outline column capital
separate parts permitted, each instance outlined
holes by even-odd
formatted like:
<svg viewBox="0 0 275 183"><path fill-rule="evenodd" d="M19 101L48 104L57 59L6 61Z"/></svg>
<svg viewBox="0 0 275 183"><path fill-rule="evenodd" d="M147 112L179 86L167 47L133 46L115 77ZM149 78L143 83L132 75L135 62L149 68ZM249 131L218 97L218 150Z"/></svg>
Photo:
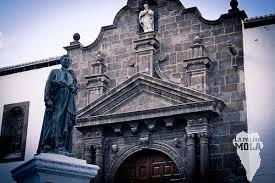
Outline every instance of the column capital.
<svg viewBox="0 0 275 183"><path fill-rule="evenodd" d="M195 134L187 134L187 146L192 145L196 144L195 143Z"/></svg>
<svg viewBox="0 0 275 183"><path fill-rule="evenodd" d="M201 144L205 143L204 144L208 143L210 135L208 131L206 132L202 132L198 134L199 140L200 140L200 144Z"/></svg>

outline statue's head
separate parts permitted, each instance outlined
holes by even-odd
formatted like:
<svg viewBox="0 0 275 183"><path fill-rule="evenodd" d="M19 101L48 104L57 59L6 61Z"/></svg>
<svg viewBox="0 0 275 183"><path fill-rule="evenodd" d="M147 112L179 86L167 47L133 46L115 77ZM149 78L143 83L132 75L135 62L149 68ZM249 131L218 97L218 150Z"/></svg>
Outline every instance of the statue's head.
<svg viewBox="0 0 275 183"><path fill-rule="evenodd" d="M145 11L146 10L150 9L149 8L148 4L144 4Z"/></svg>
<svg viewBox="0 0 275 183"><path fill-rule="evenodd" d="M69 55L63 55L61 58L61 63L62 67L67 69L71 66L72 62L72 61Z"/></svg>

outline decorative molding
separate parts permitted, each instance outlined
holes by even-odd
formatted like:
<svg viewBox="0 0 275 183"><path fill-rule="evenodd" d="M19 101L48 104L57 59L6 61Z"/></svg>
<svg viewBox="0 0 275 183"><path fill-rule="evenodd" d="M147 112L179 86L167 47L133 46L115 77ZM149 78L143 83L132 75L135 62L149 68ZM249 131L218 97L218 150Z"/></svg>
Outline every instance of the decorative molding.
<svg viewBox="0 0 275 183"><path fill-rule="evenodd" d="M198 137L200 141L200 144L208 144L209 138L210 136L209 131L205 131L207 132L202 132L198 133Z"/></svg>
<svg viewBox="0 0 275 183"><path fill-rule="evenodd" d="M122 135L122 124L113 124L112 127L114 129L114 133L116 133L118 135Z"/></svg>
<svg viewBox="0 0 275 183"><path fill-rule="evenodd" d="M160 67L160 62L164 62L167 58L165 54L159 53L157 57L154 62L153 66L157 76L161 79L165 81L173 83L178 85L187 86L188 84L187 85L187 80L184 78L176 78L171 75L169 76L163 72L162 71Z"/></svg>
<svg viewBox="0 0 275 183"><path fill-rule="evenodd" d="M186 130L188 135L204 133L209 133L209 124L208 119L204 117L195 119L188 119L188 118L192 118L193 117L190 116L186 117L187 119L187 125Z"/></svg>
<svg viewBox="0 0 275 183"><path fill-rule="evenodd" d="M148 147L149 145L149 137L148 136L146 137L140 137L139 140L139 144L141 148Z"/></svg>
<svg viewBox="0 0 275 183"><path fill-rule="evenodd" d="M138 73L120 85L115 88L111 90L107 93L82 109L78 113L78 118L82 118L90 116L94 116L105 115L111 110L109 106L117 106L127 100L132 96L133 96L138 92L150 91L164 98L171 99L179 104L188 103L210 101L220 101L220 100L212 96L201 93L201 92L184 87L155 78L146 75L144 74Z"/></svg>
<svg viewBox="0 0 275 183"><path fill-rule="evenodd" d="M181 148L182 146L182 141L178 138L176 138L174 139L175 143L175 147L177 148Z"/></svg>
<svg viewBox="0 0 275 183"><path fill-rule="evenodd" d="M163 118L163 122L164 121L167 128L174 128L175 122L175 121L174 117L169 117L167 118Z"/></svg>
<svg viewBox="0 0 275 183"><path fill-rule="evenodd" d="M130 112L126 113L112 114L108 115L94 116L78 118L77 121L77 126L78 130L82 131L82 129L85 130L85 128L90 126L109 125L113 123L125 122L130 121L141 120L157 118L162 117L167 117L177 115L182 115L192 113L205 113L203 112L214 114L219 114L218 111L222 111L222 108L221 110L217 110L215 106L217 106L216 102L212 101L207 101L209 102L198 102L185 104L174 106L156 109L141 111Z"/></svg>
<svg viewBox="0 0 275 183"><path fill-rule="evenodd" d="M139 129L138 128L138 123L139 125L138 121L134 121L126 123L130 126L131 131L133 134L137 134Z"/></svg>
<svg viewBox="0 0 275 183"><path fill-rule="evenodd" d="M193 133L189 133L191 134L187 134L187 146L194 145L195 143L195 134Z"/></svg>
<svg viewBox="0 0 275 183"><path fill-rule="evenodd" d="M182 182L185 183L186 175L187 170L186 169L185 162L177 151L176 149L165 143L161 142L153 142L146 146L140 146L140 144L136 144L131 146L128 146L121 150L116 156L117 158L113 161L107 174L107 182L113 182L113 179L117 170L123 161L127 159L130 156L144 149L155 150L159 151L165 154L173 160L177 167L179 171L179 173L181 177ZM143 140L146 141L146 139Z"/></svg>
<svg viewBox="0 0 275 183"><path fill-rule="evenodd" d="M118 145L112 145L112 152L113 154L117 154L119 150L119 149Z"/></svg>
<svg viewBox="0 0 275 183"><path fill-rule="evenodd" d="M156 126L155 127L156 123L156 119L147 119L145 120L144 121L144 122L147 126L149 131L152 132L155 130Z"/></svg>

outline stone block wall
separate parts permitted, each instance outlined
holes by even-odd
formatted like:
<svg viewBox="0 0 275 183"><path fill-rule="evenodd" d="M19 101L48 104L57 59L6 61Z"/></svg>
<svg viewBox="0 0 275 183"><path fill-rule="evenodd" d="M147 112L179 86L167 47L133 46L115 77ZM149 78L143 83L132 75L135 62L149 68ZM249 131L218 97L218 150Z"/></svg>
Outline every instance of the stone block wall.
<svg viewBox="0 0 275 183"><path fill-rule="evenodd" d="M206 53L212 62L212 65L208 73L208 94L214 96L223 100L227 106L224 112L218 117L214 117L210 123L211 127L210 148L210 182L239 182L243 181L245 174L232 142L235 135L243 130L247 132L245 84L243 62L243 47L242 20L245 13L238 10L221 16L221 18L215 21L209 21L204 19L196 8L185 9L178 0L169 0L167 1L158 1L158 5L152 4L152 9L155 10L158 23L156 39L160 42L160 52L166 55L166 60L160 63L160 68L167 76L177 78L183 78L186 74L186 69L184 66L183 60L188 58L188 51L193 43L194 35L200 34L202 39L202 43L205 47ZM138 14L142 9L142 2L135 0L131 0L117 15L114 21L114 25L103 27L96 41L87 47L67 47L68 52L73 60L73 64L72 68L76 73L80 87L77 99L77 108L80 109L88 105L87 98L88 96L86 76L92 73L90 65L96 62L96 55L98 51L102 52L104 59L104 63L107 67L105 75L109 78L109 83L106 85L107 91L114 88L134 75L136 71L133 65L136 53L134 41L136 41L141 30L138 21ZM82 134L76 132L75 141L75 147L78 157L83 157ZM228 40L232 42L237 50L236 60L238 66L233 66L234 55L229 50L227 44Z"/></svg>

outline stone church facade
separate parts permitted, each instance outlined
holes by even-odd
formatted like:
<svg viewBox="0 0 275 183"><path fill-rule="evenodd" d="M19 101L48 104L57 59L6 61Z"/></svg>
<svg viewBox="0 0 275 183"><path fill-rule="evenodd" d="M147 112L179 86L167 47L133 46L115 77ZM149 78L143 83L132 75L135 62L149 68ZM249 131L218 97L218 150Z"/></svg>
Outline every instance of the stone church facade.
<svg viewBox="0 0 275 183"><path fill-rule="evenodd" d="M236 134L242 131L247 131L245 86L244 85L243 50L242 19L246 18L245 12L238 9L236 1L231 1L231 9L217 20L211 21L204 19L197 8L186 8L177 0L128 0L127 5L121 9L115 17L113 25L103 27L96 41L87 47L81 46L79 34L75 34L74 39L66 49L73 60L72 68L75 72L80 86L77 101L78 113L74 141L74 148L76 156L92 164L98 164L101 168L95 182L235 182L246 182L245 173L232 142ZM145 3L154 11L154 31L144 33L138 21L138 16Z"/></svg>

